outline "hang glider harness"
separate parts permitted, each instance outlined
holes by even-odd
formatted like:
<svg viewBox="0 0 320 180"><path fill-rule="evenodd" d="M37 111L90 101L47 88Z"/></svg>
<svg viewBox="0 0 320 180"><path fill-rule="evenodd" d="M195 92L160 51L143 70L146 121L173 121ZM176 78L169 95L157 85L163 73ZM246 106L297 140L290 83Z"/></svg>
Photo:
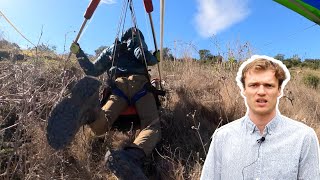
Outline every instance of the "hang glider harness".
<svg viewBox="0 0 320 180"><path fill-rule="evenodd" d="M132 98L127 97L115 84L115 71L107 73L108 77L108 83L111 87L111 92L123 98L127 101L129 108L121 114L129 114L136 113L134 105L140 98L144 96L149 92L153 93L158 107L161 106L160 101L158 96L164 96L165 92L162 87L161 82L161 77L160 68L158 62L158 70L160 82L160 90L151 85L151 81L149 75L147 75L148 83L145 84L143 88L136 93ZM123 49L120 47L127 46L119 43L124 43L119 41L120 37L120 29L121 31L121 37L123 37L125 28L124 27L126 17L128 8L130 9L131 18L132 22L132 26L131 31L135 30L136 37L137 36L143 59L143 62L145 66L145 70L148 74L148 67L147 62L142 43L142 38L139 30L138 30L136 18L133 4L131 0L123 0L123 4L121 13L118 26L114 43L114 47L112 55L112 68L117 62L118 48ZM149 14L150 22L152 27L153 37L155 45L155 51L158 51L157 47L154 30L150 13L153 9L151 0L145 0L145 8ZM130 34L133 35L133 32Z"/></svg>
<svg viewBox="0 0 320 180"><path fill-rule="evenodd" d="M133 5L132 0L123 0L123 5L119 22L115 39L114 46L115 47L112 55L113 60L112 65L113 67L116 53L116 48L118 47L119 39L120 29L122 29L122 35L123 35L126 16L128 7L131 12L131 17L134 29L137 29L137 25L136 18ZM125 98L128 102L129 107L127 111L134 110L136 109L132 106L136 101L147 93L146 90L150 91L150 87L152 88L151 91L154 94L158 107L160 106L160 102L158 96L159 95L164 96L165 92L163 89L161 82L161 77L159 63L158 64L158 68L160 84L160 90L159 90L152 86L148 86L148 88L144 88L136 94L140 94L130 100L126 97L122 91L118 90L114 90L114 93L120 96ZM84 17L85 18L75 39L74 42L78 42L82 33L87 22L92 16L97 7L101 0L92 0L86 10ZM155 35L152 22L151 15L150 13L153 11L152 0L144 0L145 9L149 15L155 46L155 51L158 51L155 39ZM139 44L143 58L146 70L148 73L148 68L142 44L140 33L136 33L139 40L140 44ZM108 75L108 79L112 81L113 76L107 73ZM70 60L71 52L70 52L66 61ZM150 82L149 76L147 76L148 82ZM162 56L160 53L160 58L162 61ZM162 2L161 6L164 3ZM162 53L162 51L159 52Z"/></svg>

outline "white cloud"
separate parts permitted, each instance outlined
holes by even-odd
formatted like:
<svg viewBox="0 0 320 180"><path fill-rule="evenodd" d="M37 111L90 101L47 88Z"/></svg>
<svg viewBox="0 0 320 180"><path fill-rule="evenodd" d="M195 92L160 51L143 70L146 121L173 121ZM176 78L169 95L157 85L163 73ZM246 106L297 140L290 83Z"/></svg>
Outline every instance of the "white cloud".
<svg viewBox="0 0 320 180"><path fill-rule="evenodd" d="M209 37L222 31L226 29L239 22L248 16L249 12L248 4L248 0L197 0L198 8L197 14L195 16L195 21L197 30L199 34L203 37Z"/></svg>
<svg viewBox="0 0 320 180"><path fill-rule="evenodd" d="M101 0L101 3L108 4L115 4L116 2L116 0Z"/></svg>
<svg viewBox="0 0 320 180"><path fill-rule="evenodd" d="M115 4L117 0L101 0L100 2L100 6L102 4ZM88 0L90 2L93 0Z"/></svg>

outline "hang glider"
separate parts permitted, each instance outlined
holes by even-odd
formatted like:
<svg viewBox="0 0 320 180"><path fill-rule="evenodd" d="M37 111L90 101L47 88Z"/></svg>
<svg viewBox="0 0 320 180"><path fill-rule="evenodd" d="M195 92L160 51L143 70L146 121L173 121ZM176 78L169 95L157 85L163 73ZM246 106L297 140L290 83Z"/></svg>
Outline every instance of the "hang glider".
<svg viewBox="0 0 320 180"><path fill-rule="evenodd" d="M320 0L274 0L274 1L279 3L288 8L298 13L303 16L319 25L320 25Z"/></svg>

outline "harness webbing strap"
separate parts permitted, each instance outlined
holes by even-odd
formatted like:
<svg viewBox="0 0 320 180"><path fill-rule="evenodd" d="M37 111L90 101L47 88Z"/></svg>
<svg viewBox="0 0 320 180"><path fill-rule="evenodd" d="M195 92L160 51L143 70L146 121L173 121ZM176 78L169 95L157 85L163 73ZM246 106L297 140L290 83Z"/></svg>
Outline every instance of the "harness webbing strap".
<svg viewBox="0 0 320 180"><path fill-rule="evenodd" d="M112 93L119 96L123 98L127 101L128 105L130 104L130 100L129 99L123 92L124 91L121 91L118 87L114 87L113 89L112 87Z"/></svg>
<svg viewBox="0 0 320 180"><path fill-rule="evenodd" d="M148 93L147 85L148 87L147 83L146 83L143 88L136 93L135 94L130 100L125 94L124 94L122 90L121 90L116 86L115 85L112 89L112 93L120 97L124 98L127 102L129 106L132 105L134 105L137 101Z"/></svg>
<svg viewBox="0 0 320 180"><path fill-rule="evenodd" d="M146 86L148 85L146 83L143 88L136 93L132 98L131 100L132 104L136 104L134 103L136 102L141 98L146 95L148 91Z"/></svg>

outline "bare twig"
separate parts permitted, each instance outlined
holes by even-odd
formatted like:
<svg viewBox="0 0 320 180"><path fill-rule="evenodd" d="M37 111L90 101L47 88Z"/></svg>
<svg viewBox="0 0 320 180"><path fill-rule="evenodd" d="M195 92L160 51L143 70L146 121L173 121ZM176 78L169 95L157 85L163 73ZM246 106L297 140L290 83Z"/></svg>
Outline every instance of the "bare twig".
<svg viewBox="0 0 320 180"><path fill-rule="evenodd" d="M20 122L16 123L13 125L7 127L0 130L0 133L5 131L6 130L14 127L18 125L19 123Z"/></svg>
<svg viewBox="0 0 320 180"><path fill-rule="evenodd" d="M195 126L192 126L191 128L196 130L198 136L200 140L203 150L205 154L206 156L207 154L207 153L205 149L203 141L201 135L199 131L200 131L200 121L199 123L196 127L195 117L196 111L196 109L192 115L192 118Z"/></svg>
<svg viewBox="0 0 320 180"><path fill-rule="evenodd" d="M36 59L38 59L38 49L42 35L43 35L43 24L40 32L40 34L37 44L38 45L34 48L36 48Z"/></svg>

